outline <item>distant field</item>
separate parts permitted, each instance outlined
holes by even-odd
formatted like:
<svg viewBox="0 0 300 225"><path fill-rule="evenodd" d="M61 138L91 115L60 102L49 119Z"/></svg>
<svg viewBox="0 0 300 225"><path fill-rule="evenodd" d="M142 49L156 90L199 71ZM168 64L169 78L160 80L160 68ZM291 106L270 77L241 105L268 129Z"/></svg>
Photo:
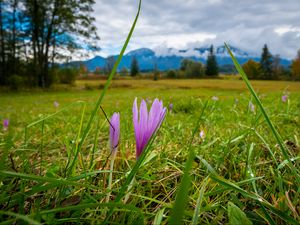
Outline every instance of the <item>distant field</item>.
<svg viewBox="0 0 300 225"><path fill-rule="evenodd" d="M122 110L122 106L130 107L134 98L135 97L152 99L156 97L163 99L167 104L182 99L200 98L203 101L213 96L217 96L224 101L234 101L235 98L247 98L249 95L245 85L242 80L198 80L161 80L157 81L147 80L113 80L110 89L104 99L104 105L109 111L114 110ZM44 92L37 91L5 92L1 92L0 97L1 106L0 111L0 118L11 117L16 117L17 120L26 121L28 122L27 117L31 117L33 121L35 117L40 113L44 114L51 113L56 110L53 106L54 101L60 102L60 108L66 105L79 101L85 101L88 107L93 105L100 93L104 85L105 80L94 80L88 81L78 80L73 87L61 86L57 87L52 90ZM300 93L300 82L274 81L251 81L257 92L261 94L264 99L267 93L270 97L276 96L280 101L280 97L285 92L289 92L292 96L299 97ZM19 113L23 113L21 117ZM117 109L114 108L118 105Z"/></svg>
<svg viewBox="0 0 300 225"><path fill-rule="evenodd" d="M130 223L142 224L141 219L147 224L152 224L156 216L163 210L162 222L166 224L180 183L188 153L187 149L198 118L204 106L208 102L196 134L191 146L198 157L194 162L191 175L192 185L190 189L189 202L185 215L185 224L191 224L202 187L204 192L199 219L199 224L224 224L228 222L227 207L229 201L240 207L253 222L266 224L265 215L260 205L248 196L210 177L211 167L221 177L240 186L247 193L254 193L253 184L257 189L260 197L293 220L297 220L297 214L291 206L299 206L299 196L295 179L285 162L279 147L254 100L246 89L242 80L114 80L101 105L109 118L113 112L121 112L121 138L114 169L111 196L111 203L123 184L126 176L135 163L135 144L132 120L132 106L134 98L147 99L149 108L155 97L162 99L166 107L173 103L173 109L167 113L166 118L151 148L149 156L135 177L132 189L127 191L127 203L117 208L111 222L122 224ZM69 160L74 158L75 150L96 101L101 92L105 81L80 81L70 88L56 87L59 91L7 92L0 92L0 120L8 118L10 122L9 129L5 132L0 124L0 170L11 171L18 174L2 173L0 188L0 205L3 210L14 211L19 210L23 214L47 224L51 224L53 220L63 222L75 222L89 223L91 217L93 221L102 221L105 217L107 210L106 206L82 207L86 204L102 204L106 202L108 174L104 171L110 169L104 165L109 155L108 134L109 125L103 113L99 110L80 152L73 171L66 173ZM253 81L252 83L261 98L266 110L288 147L290 156L295 158L294 165L299 169L300 111L300 82L264 81ZM287 224L279 215L266 208L277 224ZM60 213L47 211L62 207L70 207L69 211ZM69 185L58 183L65 179L79 184ZM18 173L40 176L46 180L23 176ZM282 102L282 95L288 95L288 102ZM199 137L200 130L205 133L205 137ZM290 195L290 202L286 201L285 195ZM55 101L59 103L58 107L53 106ZM15 186L18 181L21 186ZM78 208L72 208L73 204Z"/></svg>
<svg viewBox="0 0 300 225"><path fill-rule="evenodd" d="M245 91L246 87L243 81L235 79L230 80L216 79L195 79L193 80L189 79L185 79L177 80L179 79L170 80L165 79L156 81L148 80L114 80L111 87L130 88L139 88L162 89L203 89L224 90ZM252 84L257 91L264 91L269 92L289 90L290 91L300 91L300 82L278 81L251 81ZM106 80L76 80L76 86L83 88L87 86L93 88L98 88L103 86Z"/></svg>

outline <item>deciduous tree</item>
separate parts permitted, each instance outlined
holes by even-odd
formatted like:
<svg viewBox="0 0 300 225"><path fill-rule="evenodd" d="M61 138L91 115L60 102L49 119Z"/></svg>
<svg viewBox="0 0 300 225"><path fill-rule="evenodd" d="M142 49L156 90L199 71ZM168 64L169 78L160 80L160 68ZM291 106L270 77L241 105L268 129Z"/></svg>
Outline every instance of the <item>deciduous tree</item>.
<svg viewBox="0 0 300 225"><path fill-rule="evenodd" d="M296 59L293 60L291 66L292 73L293 79L300 80L300 50L298 50L298 53Z"/></svg>
<svg viewBox="0 0 300 225"><path fill-rule="evenodd" d="M260 65L259 63L254 61L250 59L251 60L248 60L245 64L244 63L242 67L246 74L249 79L259 79L261 78L261 74Z"/></svg>

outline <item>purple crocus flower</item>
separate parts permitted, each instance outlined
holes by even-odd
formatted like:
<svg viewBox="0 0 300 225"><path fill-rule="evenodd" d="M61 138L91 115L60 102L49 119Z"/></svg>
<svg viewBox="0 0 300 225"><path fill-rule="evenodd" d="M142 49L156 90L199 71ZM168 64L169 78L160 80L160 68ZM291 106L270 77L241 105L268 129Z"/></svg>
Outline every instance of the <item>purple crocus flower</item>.
<svg viewBox="0 0 300 225"><path fill-rule="evenodd" d="M220 99L216 96L213 96L211 99L214 101L218 101Z"/></svg>
<svg viewBox="0 0 300 225"><path fill-rule="evenodd" d="M57 108L59 107L59 103L56 101L54 101L54 107Z"/></svg>
<svg viewBox="0 0 300 225"><path fill-rule="evenodd" d="M249 105L249 107L250 111L254 113L255 111L255 106L250 100Z"/></svg>
<svg viewBox="0 0 300 225"><path fill-rule="evenodd" d="M110 123L110 148L113 153L114 153L117 148L119 144L120 132L120 114L118 113L114 113L111 118Z"/></svg>
<svg viewBox="0 0 300 225"><path fill-rule="evenodd" d="M282 102L285 102L283 103L287 102L288 98L288 95L283 95L281 98Z"/></svg>
<svg viewBox="0 0 300 225"><path fill-rule="evenodd" d="M202 139L206 138L205 137L205 133L202 129L199 134L199 137Z"/></svg>
<svg viewBox="0 0 300 225"><path fill-rule="evenodd" d="M173 108L173 103L170 103L169 106L169 111L172 112Z"/></svg>
<svg viewBox="0 0 300 225"><path fill-rule="evenodd" d="M4 119L3 122L3 128L4 130L8 130L9 124L9 119Z"/></svg>
<svg viewBox="0 0 300 225"><path fill-rule="evenodd" d="M145 148L149 141L152 136L160 126L162 122L164 119L166 112L166 107L163 107L163 102L156 99L154 100L150 110L148 114L147 105L145 101L146 100L142 100L139 110L138 109L137 102L137 98L135 98L133 106L133 121L135 134L136 144L136 157L137 159Z"/></svg>

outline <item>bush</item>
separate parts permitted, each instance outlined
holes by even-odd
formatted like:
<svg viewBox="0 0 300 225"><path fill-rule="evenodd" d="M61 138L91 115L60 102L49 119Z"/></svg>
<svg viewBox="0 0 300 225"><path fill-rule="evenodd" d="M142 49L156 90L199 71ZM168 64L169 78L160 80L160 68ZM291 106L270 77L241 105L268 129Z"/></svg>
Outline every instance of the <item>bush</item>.
<svg viewBox="0 0 300 225"><path fill-rule="evenodd" d="M249 79L259 79L261 78L261 74L262 72L260 68L260 64L250 59L246 63L242 65L242 67L246 74Z"/></svg>
<svg viewBox="0 0 300 225"><path fill-rule="evenodd" d="M19 89L19 88L24 86L25 84L25 80L22 76L18 75L11 75L8 79L8 83L11 88L15 90Z"/></svg>
<svg viewBox="0 0 300 225"><path fill-rule="evenodd" d="M202 64L203 63L197 62L193 62L189 64L185 71L186 77L191 78L203 77L205 72L204 68Z"/></svg>
<svg viewBox="0 0 300 225"><path fill-rule="evenodd" d="M184 72L185 77L190 78L196 78L203 77L205 72L205 70L203 64L200 62L195 62L194 60L190 59L185 59L181 62L181 66L180 70Z"/></svg>
<svg viewBox="0 0 300 225"><path fill-rule="evenodd" d="M166 74L168 78L176 78L176 71L174 70L170 70L166 72L168 73Z"/></svg>
<svg viewBox="0 0 300 225"><path fill-rule="evenodd" d="M75 82L76 78L79 74L77 69L73 68L63 68L58 71L58 78L60 83L65 84L73 84Z"/></svg>
<svg viewBox="0 0 300 225"><path fill-rule="evenodd" d="M183 113L188 114L192 113L201 107L201 103L198 99L194 98L184 98L186 99L181 99L181 100L176 102L176 104L174 104L173 112L176 113Z"/></svg>
<svg viewBox="0 0 300 225"><path fill-rule="evenodd" d="M158 80L160 76L160 72L158 70L154 70L153 75L153 80L156 81Z"/></svg>

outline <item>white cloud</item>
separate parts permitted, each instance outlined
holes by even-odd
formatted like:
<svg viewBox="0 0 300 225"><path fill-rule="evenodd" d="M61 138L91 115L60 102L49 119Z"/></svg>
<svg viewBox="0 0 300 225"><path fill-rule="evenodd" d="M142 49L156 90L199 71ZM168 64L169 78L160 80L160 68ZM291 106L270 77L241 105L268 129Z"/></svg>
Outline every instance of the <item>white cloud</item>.
<svg viewBox="0 0 300 225"><path fill-rule="evenodd" d="M142 47L157 48L157 46L173 47L178 49L190 46L210 44L218 45L227 42L237 47L260 54L263 44L267 43L273 54L279 54L283 57L291 58L295 57L297 50L300 49L300 29L299 25L300 17L300 5L299 0L266 0L262 1L252 0L243 1L237 0L213 0L207 1L189 0L185 1L179 0L154 0L150 1L143 1L142 6L141 13L133 36L128 47L128 51L137 48ZM95 10L94 14L101 39L99 43L102 50L101 55L117 54L120 50L125 40L135 16L137 8L137 1L127 0L111 0L109 1L96 1Z"/></svg>
<svg viewBox="0 0 300 225"><path fill-rule="evenodd" d="M297 32L297 35L295 36L299 36L300 34L300 27L293 27L288 25L286 26L282 26L274 29L275 32L281 36L289 32Z"/></svg>

